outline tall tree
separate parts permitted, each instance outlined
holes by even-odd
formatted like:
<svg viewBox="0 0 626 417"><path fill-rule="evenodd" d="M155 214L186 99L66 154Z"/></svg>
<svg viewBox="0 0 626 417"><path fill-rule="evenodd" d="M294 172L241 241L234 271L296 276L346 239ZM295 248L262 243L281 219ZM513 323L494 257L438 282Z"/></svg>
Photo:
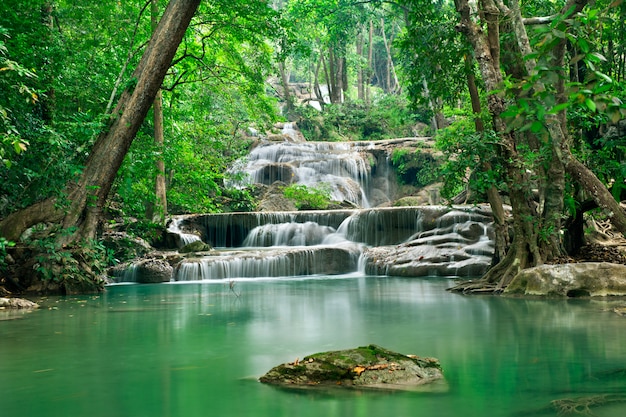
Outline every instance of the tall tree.
<svg viewBox="0 0 626 417"><path fill-rule="evenodd" d="M454 0L461 19L458 27L471 43L488 95L488 107L496 133L513 214L513 241L504 259L486 274L483 283L494 283L496 289L504 289L519 270L545 263L564 253L560 236L566 171L585 189L598 205L610 211L612 222L622 233L626 232L626 215L607 189L587 167L576 159L570 149L567 114L568 100L565 88L565 68L566 34L586 4L586 0L569 0L551 20L550 33L542 40L544 51L535 51L531 48L517 0L510 1L510 8L499 1L485 0L480 3L466 0ZM511 20L516 50L526 64L523 68L517 68L514 62L502 63L500 30L505 16ZM501 67L505 67L522 82L511 89L514 103L511 107L502 93L505 81ZM548 167L529 166L523 149L546 149L543 162ZM532 190L534 182L530 174L541 172L539 204L534 200ZM459 286L463 290L472 290L474 284ZM548 64L537 62L537 57L544 57ZM531 105L533 118L528 117ZM521 119L523 126L515 126ZM552 80L552 85L548 87L548 79Z"/></svg>
<svg viewBox="0 0 626 417"><path fill-rule="evenodd" d="M56 198L49 198L8 216L0 224L0 234L11 240L17 239L26 228L44 221L59 222L66 233L61 234L57 240L57 245L61 246L84 239L94 238L103 208L118 170L130 145L155 98L192 17L200 4L200 0L171 0L162 17L143 55L133 74L133 82L126 88L112 114L111 120L94 145L80 178L67 187L67 206Z"/></svg>
<svg viewBox="0 0 626 417"><path fill-rule="evenodd" d="M153 105L153 114L154 142L157 154L156 161L155 194L156 200L147 217L156 222L163 223L167 214L167 199L165 175L165 166L163 158L164 136L163 103L162 91L159 89L155 97ZM158 24L158 0L151 0L151 24L153 33L156 29Z"/></svg>

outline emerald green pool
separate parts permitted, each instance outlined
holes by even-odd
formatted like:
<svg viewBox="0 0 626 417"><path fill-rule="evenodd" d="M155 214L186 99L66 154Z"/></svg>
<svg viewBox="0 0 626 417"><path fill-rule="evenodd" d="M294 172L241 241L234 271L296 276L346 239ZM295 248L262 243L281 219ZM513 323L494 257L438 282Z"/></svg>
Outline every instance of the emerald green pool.
<svg viewBox="0 0 626 417"><path fill-rule="evenodd" d="M597 416L626 416L626 402L619 401L626 392L626 319L610 311L617 305L626 305L626 300L533 300L486 296L464 296L444 291L453 283L449 280L366 277L316 277L307 279L239 280L231 288L228 282L112 286L102 295L42 299L43 309L30 313L0 312L0 350L0 415L8 417L143 417L247 416L262 417L434 416L439 417L557 416L551 401L606 394L606 405L590 409ZM290 391L260 384L256 379L271 367L316 352L354 347L372 343L403 353L439 358L447 381L420 392L318 390Z"/></svg>

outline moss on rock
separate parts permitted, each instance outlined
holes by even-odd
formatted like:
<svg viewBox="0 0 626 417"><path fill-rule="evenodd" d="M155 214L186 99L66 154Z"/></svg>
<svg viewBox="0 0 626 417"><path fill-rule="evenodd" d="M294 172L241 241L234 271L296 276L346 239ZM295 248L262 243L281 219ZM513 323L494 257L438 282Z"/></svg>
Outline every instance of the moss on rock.
<svg viewBox="0 0 626 417"><path fill-rule="evenodd" d="M405 389L442 379L443 375L439 361L433 358L423 358L412 355L406 355L388 350L377 345L369 345L351 349L318 353L308 356L301 360L297 359L293 362L276 366L260 378L260 382L277 385L297 387L314 386L327 386L366 387L396 389Z"/></svg>

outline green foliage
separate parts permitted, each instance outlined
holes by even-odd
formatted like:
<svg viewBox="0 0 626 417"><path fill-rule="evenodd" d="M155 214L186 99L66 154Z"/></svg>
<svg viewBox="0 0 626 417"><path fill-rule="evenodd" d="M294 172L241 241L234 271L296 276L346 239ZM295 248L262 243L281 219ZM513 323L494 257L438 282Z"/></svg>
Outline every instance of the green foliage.
<svg viewBox="0 0 626 417"><path fill-rule="evenodd" d="M326 184L321 184L315 187L310 187L299 184L292 184L284 188L283 192L285 197L294 201L297 208L306 210L310 209L314 210L319 209L325 209L329 206L331 199L330 187Z"/></svg>
<svg viewBox="0 0 626 417"><path fill-rule="evenodd" d="M455 105L466 89L467 78L465 72L464 56L469 54L469 46L455 28L458 18L453 2L414 0L403 0L399 3L405 7L406 25L396 42L401 52L397 57L403 84L415 109L431 109L435 111L441 111L444 104ZM432 116L432 110L426 110L430 113L428 117Z"/></svg>
<svg viewBox="0 0 626 417"><path fill-rule="evenodd" d="M256 206L256 199L250 189L227 188L222 191L220 203L221 211L230 212L250 212L255 210Z"/></svg>
<svg viewBox="0 0 626 417"><path fill-rule="evenodd" d="M421 187L431 184L437 181L440 176L439 171L440 167L440 163L433 157L432 153L418 149L412 152L405 148L394 149L391 156L391 164L395 169L399 179L400 183Z"/></svg>
<svg viewBox="0 0 626 417"><path fill-rule="evenodd" d="M9 38L8 31L0 26L0 91L4 92L0 94L0 163L4 165L7 169L11 167L13 155L19 155L27 149L28 141L21 137L20 133L15 125L15 120L13 116L12 101L10 96L4 93L12 90L24 98L26 102L34 103L37 99L37 95L35 91L25 83L26 80L36 78L35 74L18 63L7 58L9 52L4 40L4 38Z"/></svg>
<svg viewBox="0 0 626 417"><path fill-rule="evenodd" d="M103 285L101 277L109 266L113 265L115 261L112 251L106 248L102 242L93 240L79 242L71 247L58 248L55 242L55 234L51 233L48 237L31 242L38 250L35 268L41 280L55 282L64 292L85 292L101 290Z"/></svg>
<svg viewBox="0 0 626 417"><path fill-rule="evenodd" d="M298 107L296 111L300 119L298 125L303 134L308 140L323 141L342 141L377 140L413 136L413 128L418 120L416 115L411 111L405 98L401 96L383 94L375 100L369 107L357 102L349 102L341 104L332 104L326 105L322 113L309 106Z"/></svg>
<svg viewBox="0 0 626 417"><path fill-rule="evenodd" d="M444 153L444 162L440 169L444 182L441 193L444 198L452 198L468 187L479 193L484 193L490 186L495 185L501 190L505 188L499 170L495 150L498 140L493 131L487 131L482 134L476 133L472 119L463 118L458 120L447 127L438 131L436 138L436 147ZM481 165L488 162L492 163L493 170L483 170Z"/></svg>
<svg viewBox="0 0 626 417"><path fill-rule="evenodd" d="M15 246L15 242L9 241L5 238L4 237L0 237L0 272L1 272L6 268L7 264L6 265L7 248Z"/></svg>

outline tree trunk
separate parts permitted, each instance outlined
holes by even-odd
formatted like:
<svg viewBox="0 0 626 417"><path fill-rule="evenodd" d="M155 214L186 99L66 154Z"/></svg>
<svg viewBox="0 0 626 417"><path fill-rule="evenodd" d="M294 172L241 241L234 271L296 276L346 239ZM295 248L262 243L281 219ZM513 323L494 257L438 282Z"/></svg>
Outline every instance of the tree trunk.
<svg viewBox="0 0 626 417"><path fill-rule="evenodd" d="M163 159L164 143L164 136L162 94L160 89L156 96L153 104L154 142L157 153L155 164L156 166L155 189L155 195L156 199L152 213L147 217L156 223L163 223L167 215L167 194L165 176L165 164Z"/></svg>
<svg viewBox="0 0 626 417"><path fill-rule="evenodd" d="M285 63L283 62L279 62L279 70L281 78L281 82L283 90L283 99L286 104L288 114L292 112L294 108L293 98L290 91L289 86L289 77L286 70Z"/></svg>
<svg viewBox="0 0 626 417"><path fill-rule="evenodd" d="M487 198L491 208L494 221L495 237L495 245L492 265L496 265L505 258L510 241L506 219L506 215L501 197L496 187L492 184L487 190ZM476 83L471 61L470 56L465 55L465 65L466 75L471 104L474 115L475 128L477 132L483 133L485 129L483 122L480 116L482 111L479 93ZM485 171L490 171L492 167L490 162L483 160L480 167Z"/></svg>
<svg viewBox="0 0 626 417"><path fill-rule="evenodd" d="M370 19L369 25L368 42L368 48L367 71L366 83L365 98L366 104L368 108L371 103L371 85L373 70L373 37L374 27L373 20Z"/></svg>
<svg viewBox="0 0 626 417"><path fill-rule="evenodd" d="M62 216L62 227L67 231L56 241L59 246L83 239L93 239L96 235L96 228L118 170L140 126L151 106L186 30L201 0L171 0L160 21L139 63L132 76L132 82L123 93L112 114L112 118L107 129L101 133L93 147L81 176L77 183L68 185L66 192L68 205L62 206L54 199L46 200L35 205L38 209L29 208L12 214L0 223L0 234L10 240L17 239L26 228L45 220L56 221ZM48 210L48 218L34 214L43 208ZM14 227L14 223L20 226Z"/></svg>
<svg viewBox="0 0 626 417"><path fill-rule="evenodd" d="M496 289L504 288L521 269L542 264L543 257L538 244L538 234L533 220L538 217L534 205L527 192L531 183L515 144L515 137L500 115L506 108L505 98L500 94L492 94L499 90L503 80L499 64L495 62L494 55L499 58L499 39L496 45L492 44L496 39L487 35L480 24L480 14L476 3L465 0L454 0L461 19L458 29L465 34L472 45L488 94L488 108L493 120L493 126L500 139L499 149L505 165L505 172L513 216L513 241L505 257L482 278L485 283L496 284ZM494 14L497 10L489 9L489 20L494 20ZM457 290L464 291L470 288L466 286L459 286Z"/></svg>
<svg viewBox="0 0 626 417"><path fill-rule="evenodd" d="M399 83L393 60L389 43L390 43L387 39L385 28L385 22L384 18L381 18L381 29L383 41L385 48L387 56L387 74L386 72L387 92L392 93L396 92L399 86Z"/></svg>
<svg viewBox="0 0 626 417"><path fill-rule="evenodd" d="M320 106L323 110L325 103L326 105L323 94L320 87L319 80L319 72L323 62L323 58L321 54L316 65L315 71L314 74L314 87L313 89L315 94L320 104Z"/></svg>
<svg viewBox="0 0 626 417"><path fill-rule="evenodd" d="M362 102L365 100L364 79L364 72L361 63L359 63L357 71L357 96L358 100ZM356 53L360 60L363 55L364 38L363 34L362 29L359 29L359 32L357 36L356 47Z"/></svg>
<svg viewBox="0 0 626 417"><path fill-rule="evenodd" d="M156 161L155 194L156 200L153 209L148 218L157 223L164 223L167 213L167 198L165 176L165 166L163 158L164 142L164 120L162 98L162 92L160 88L155 97L153 104L154 145L157 151ZM151 19L152 31L154 32L158 24L158 5L157 0L152 0L151 7Z"/></svg>
<svg viewBox="0 0 626 417"><path fill-rule="evenodd" d="M511 17L519 50L528 59L531 51L517 2L512 0L510 10L499 1L500 8L493 7L493 0L484 0L483 9L478 10L476 2L468 0L454 0L462 19L459 27L473 46L488 93L488 107L493 119L494 129L500 138L500 147L505 167L513 214L514 238L506 257L483 277L483 283L495 284L495 289L500 290L506 287L519 270L541 264L547 259L562 253L562 245L560 235L563 206L564 174L565 170L589 193L600 206L611 211L611 221L623 234L626 230L626 215L606 188L593 173L571 154L567 134L567 120L565 112L545 117L552 152L549 169L545 173L545 203L540 217L534 202L530 197L530 182L521 157L517 151L518 139L508 128L500 115L507 108L504 98L495 92L499 90L502 80L501 70L494 60L499 54L498 46L493 44L495 38L491 34L487 35L479 23L484 15L491 30L497 25L499 10ZM565 42L560 42L552 51L552 67L564 68ZM586 4L586 0L569 0L560 14L579 11ZM555 87L556 104L566 101L563 81L559 81ZM526 70L532 75L536 65L531 58L526 60ZM472 291L474 285L461 285L456 289ZM535 87L540 91L544 88L539 82Z"/></svg>

